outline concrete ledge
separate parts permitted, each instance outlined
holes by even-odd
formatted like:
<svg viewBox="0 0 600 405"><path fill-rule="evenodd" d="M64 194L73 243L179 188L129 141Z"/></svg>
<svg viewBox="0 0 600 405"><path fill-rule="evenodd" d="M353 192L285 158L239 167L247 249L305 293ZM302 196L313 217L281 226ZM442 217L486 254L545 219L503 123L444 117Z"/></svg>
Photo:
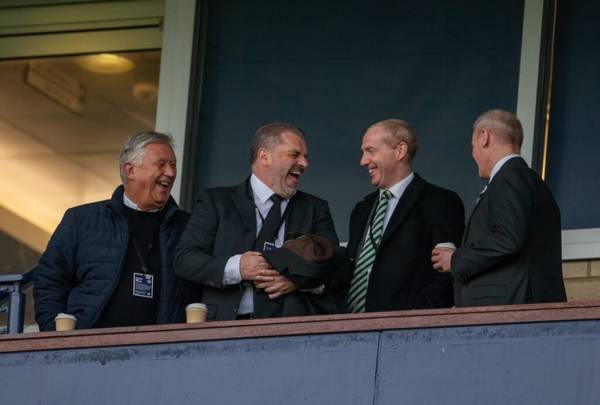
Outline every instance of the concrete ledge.
<svg viewBox="0 0 600 405"><path fill-rule="evenodd" d="M48 332L29 334L8 335L0 337L0 353L98 347L123 346L181 342L221 340L263 337L307 335L446 327L480 325L528 323L574 320L600 320L600 301L521 305L505 306L406 311L285 318L243 321L210 322L202 324L180 324L153 326L81 330L69 332Z"/></svg>

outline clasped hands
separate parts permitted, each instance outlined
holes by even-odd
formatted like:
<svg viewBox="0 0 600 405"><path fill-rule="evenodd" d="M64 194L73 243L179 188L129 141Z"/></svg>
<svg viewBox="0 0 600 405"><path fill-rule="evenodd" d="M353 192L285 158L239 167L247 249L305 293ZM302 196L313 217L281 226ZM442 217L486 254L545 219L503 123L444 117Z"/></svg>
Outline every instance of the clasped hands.
<svg viewBox="0 0 600 405"><path fill-rule="evenodd" d="M440 272L450 272L451 268L451 260L454 253L454 249L442 248L434 248L432 251L432 255L431 259L433 266L433 268Z"/></svg>
<svg viewBox="0 0 600 405"><path fill-rule="evenodd" d="M254 283L255 288L262 289L267 293L269 299L275 299L281 296L297 290L297 286L295 284L275 270L265 259L260 252L249 251L241 255L240 262L240 272L242 280L250 281Z"/></svg>

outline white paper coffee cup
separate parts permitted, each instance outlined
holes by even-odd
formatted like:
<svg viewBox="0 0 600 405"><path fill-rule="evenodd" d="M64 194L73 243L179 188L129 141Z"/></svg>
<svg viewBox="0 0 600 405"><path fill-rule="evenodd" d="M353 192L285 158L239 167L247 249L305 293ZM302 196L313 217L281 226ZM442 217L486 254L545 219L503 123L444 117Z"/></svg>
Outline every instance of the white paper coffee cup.
<svg viewBox="0 0 600 405"><path fill-rule="evenodd" d="M56 331L67 331L74 330L77 321L76 317L70 314L64 313L59 313L55 318L55 327Z"/></svg>
<svg viewBox="0 0 600 405"><path fill-rule="evenodd" d="M186 308L186 323L198 323L206 321L207 313L207 306L202 303L190 303Z"/></svg>

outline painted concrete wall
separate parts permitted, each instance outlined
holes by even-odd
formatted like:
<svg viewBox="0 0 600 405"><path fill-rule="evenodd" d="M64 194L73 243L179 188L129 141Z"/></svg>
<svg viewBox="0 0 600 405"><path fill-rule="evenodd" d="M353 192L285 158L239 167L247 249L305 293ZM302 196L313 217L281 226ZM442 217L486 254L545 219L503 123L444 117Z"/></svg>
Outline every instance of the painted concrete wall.
<svg viewBox="0 0 600 405"><path fill-rule="evenodd" d="M0 378L3 404L218 404L558 404L596 404L600 395L600 321L569 321L567 322L441 328L250 339L204 342L5 354L0 357Z"/></svg>

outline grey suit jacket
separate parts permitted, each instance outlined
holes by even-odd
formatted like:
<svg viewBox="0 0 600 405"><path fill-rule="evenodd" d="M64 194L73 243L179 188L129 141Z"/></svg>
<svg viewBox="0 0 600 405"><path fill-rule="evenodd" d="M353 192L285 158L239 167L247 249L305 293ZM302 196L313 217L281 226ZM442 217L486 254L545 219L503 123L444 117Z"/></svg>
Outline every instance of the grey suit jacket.
<svg viewBox="0 0 600 405"><path fill-rule="evenodd" d="M235 186L206 189L201 192L191 217L177 247L175 262L175 275L203 286L203 301L208 307L208 319L219 320L235 319L243 290L241 284L231 285L222 285L225 264L231 256L252 250L256 236L256 217L249 180ZM336 247L339 243L327 202L309 194L298 191L288 204L285 223L285 234L296 233L316 234L327 238ZM305 315L301 309L294 309L287 313L271 314L258 302L255 295L255 317L291 315ZM336 301L327 287L321 298ZM326 304L321 310L325 312L336 311ZM296 291L295 295L309 294Z"/></svg>
<svg viewBox="0 0 600 405"><path fill-rule="evenodd" d="M559 208L549 190L537 173L529 168L521 157L508 160L495 175L473 211L464 234L462 246L452 257L451 269L455 282L455 305L460 306L499 305L562 301L566 300L561 264L561 228Z"/></svg>

